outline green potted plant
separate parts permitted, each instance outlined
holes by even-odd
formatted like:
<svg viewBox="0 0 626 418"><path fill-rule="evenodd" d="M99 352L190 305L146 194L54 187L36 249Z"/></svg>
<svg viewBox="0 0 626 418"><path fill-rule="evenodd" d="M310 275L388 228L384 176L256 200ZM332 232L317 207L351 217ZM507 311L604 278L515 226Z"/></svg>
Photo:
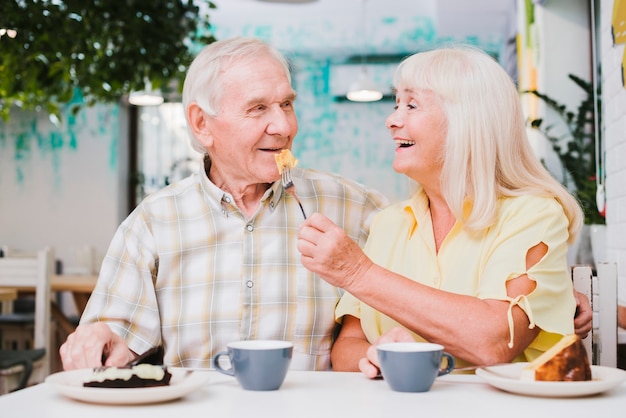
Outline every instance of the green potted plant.
<svg viewBox="0 0 626 418"><path fill-rule="evenodd" d="M557 124L546 125L541 118L529 120L530 127L539 131L547 138L560 161L563 171L562 182L578 199L583 209L585 218L584 223L589 225L594 224L605 224L604 211L600 212L597 205L597 173L604 167L597 167L596 152L596 122L600 127L601 101L594 94L594 90L592 84L570 73L569 78L587 94L578 105L575 111L569 110L566 105L561 103L549 96L534 90L530 90L523 92L534 95L540 99L561 118L566 128L565 133L558 134L564 130ZM595 117L596 111L598 116L597 122Z"/></svg>
<svg viewBox="0 0 626 418"><path fill-rule="evenodd" d="M217 7L210 1L159 0L147 1L32 1L4 0L0 9L0 118L8 122L11 108L15 107L25 110L46 111L59 118L65 106L75 113L84 105L117 102L132 91L144 90L147 80L156 89L164 90L174 82L182 80L188 66L195 55L194 49L216 40L210 33L209 16L204 11Z"/></svg>

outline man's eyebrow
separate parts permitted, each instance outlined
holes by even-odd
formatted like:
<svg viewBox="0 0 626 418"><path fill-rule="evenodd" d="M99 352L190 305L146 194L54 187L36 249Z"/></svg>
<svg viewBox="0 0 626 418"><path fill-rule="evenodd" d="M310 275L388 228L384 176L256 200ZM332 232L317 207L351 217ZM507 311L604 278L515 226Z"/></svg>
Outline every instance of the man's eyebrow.
<svg viewBox="0 0 626 418"><path fill-rule="evenodd" d="M257 104L266 103L268 98L260 96L258 97L253 97L246 101L246 106L252 106ZM297 94L296 92L292 92L279 101L282 101L280 102L289 101L293 101L297 98Z"/></svg>

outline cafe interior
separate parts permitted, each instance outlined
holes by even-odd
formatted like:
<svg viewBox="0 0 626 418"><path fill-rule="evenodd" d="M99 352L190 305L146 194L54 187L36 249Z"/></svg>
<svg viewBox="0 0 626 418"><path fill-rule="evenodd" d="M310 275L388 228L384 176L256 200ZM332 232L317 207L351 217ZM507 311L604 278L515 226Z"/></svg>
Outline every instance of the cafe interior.
<svg viewBox="0 0 626 418"><path fill-rule="evenodd" d="M581 111L581 103L591 103L593 135L582 177L593 184L591 213L578 242L568 250L568 265L588 268L578 272L579 285L592 301L595 327L587 340L592 363L625 369L626 365L626 274L626 200L622 186L626 180L626 49L626 0L302 0L196 0L201 15L209 15L199 30L216 40L237 36L253 36L267 41L284 53L291 62L299 129L292 151L302 166L340 174L384 192L391 201L403 200L414 186L390 168L395 154L384 120L396 104L390 81L397 64L410 53L456 43L467 43L488 51L508 72L517 85L529 121L528 136L535 151L555 177L576 191L564 162L571 137L567 123L541 99L527 91L535 90L555 99L573 112ZM18 351L46 347L45 366L35 368L26 385L41 383L48 375L62 371L57 349L76 325L97 277L110 241L119 224L145 196L194 172L202 157L189 145L178 85L174 78L166 84L146 77L121 96L87 102L79 92L56 109L41 104L31 109L26 101L13 101L0 123L0 242L2 259L45 260L48 290L44 292L44 325L36 328L37 281L18 283L3 280L17 267L0 267L0 349ZM5 20L0 16L0 78L16 78L2 66L5 45L18 38L20 27L1 28ZM8 392L16 390L26 371L20 366L0 375ZM530 121L542 119L558 132L561 155L547 136L554 133L532 127ZM192 55L203 45L198 41L185 43ZM370 93L365 99L352 94L356 91ZM569 75L583 80L586 90ZM26 88L38 89L36 85L23 83ZM151 35L143 35L147 44Z"/></svg>

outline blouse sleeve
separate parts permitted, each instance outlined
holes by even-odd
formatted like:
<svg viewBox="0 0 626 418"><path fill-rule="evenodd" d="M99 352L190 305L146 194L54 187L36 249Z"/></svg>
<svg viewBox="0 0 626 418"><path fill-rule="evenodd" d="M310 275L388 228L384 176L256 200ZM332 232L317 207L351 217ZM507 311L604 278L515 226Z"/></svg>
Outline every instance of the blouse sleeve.
<svg viewBox="0 0 626 418"><path fill-rule="evenodd" d="M340 299L336 307L335 312L335 319L337 322L341 322L343 316L350 315L360 319L360 301L348 292L345 292Z"/></svg>
<svg viewBox="0 0 626 418"><path fill-rule="evenodd" d="M519 199L510 199L503 204L500 218L495 227L497 237L488 250L478 292L478 297L505 300L510 301L509 316L511 322L510 310L516 305L521 307L529 317L531 326L536 325L546 332L561 334L573 333L573 321L576 305L573 293L573 287L566 260L568 232L568 221L560 204L553 198L527 197ZM506 281L527 273L530 279L535 281L537 287L529 294L511 298L506 295ZM547 254L530 269L526 270L526 255L528 250L541 242L547 246ZM511 326L511 343L513 338L513 331Z"/></svg>

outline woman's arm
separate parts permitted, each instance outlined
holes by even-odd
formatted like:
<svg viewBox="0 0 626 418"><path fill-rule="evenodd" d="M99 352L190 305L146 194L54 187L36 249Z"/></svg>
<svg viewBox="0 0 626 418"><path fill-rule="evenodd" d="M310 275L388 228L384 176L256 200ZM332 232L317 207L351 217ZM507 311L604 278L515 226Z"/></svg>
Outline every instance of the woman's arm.
<svg viewBox="0 0 626 418"><path fill-rule="evenodd" d="M374 264L344 232L325 218L315 214L303 224L298 245L304 266L317 273L330 283L346 290L365 303L430 341L442 344L449 353L475 364L491 364L511 361L529 345L540 331L537 327L529 329L530 322L524 311L516 305L511 310L514 334L514 345L509 349L510 333L508 314L510 305L508 301L485 299L443 291L416 282ZM536 283L523 275L507 282L507 292L510 297L530 294ZM546 244L539 244L528 251L526 260L527 268L537 263L547 252Z"/></svg>
<svg viewBox="0 0 626 418"><path fill-rule="evenodd" d="M541 330L537 327L529 329L530 322L524 311L517 305L511 309L514 336L512 348L508 346L510 339L510 330L507 316L510 305L508 301L488 299L482 300L472 296L461 295L443 291L423 285L374 265L353 286L346 289L357 298L428 340L443 345L447 352L474 364L493 364L511 361L522 352L534 339ZM524 275L507 282L507 291L510 297L531 293L535 283ZM384 283L383 287L375 283Z"/></svg>
<svg viewBox="0 0 626 418"><path fill-rule="evenodd" d="M359 360L365 357L368 349L370 345L361 327L360 319L350 315L344 315L341 328L336 340L333 345L331 353L331 362L333 371L351 371L349 372L359 371Z"/></svg>

